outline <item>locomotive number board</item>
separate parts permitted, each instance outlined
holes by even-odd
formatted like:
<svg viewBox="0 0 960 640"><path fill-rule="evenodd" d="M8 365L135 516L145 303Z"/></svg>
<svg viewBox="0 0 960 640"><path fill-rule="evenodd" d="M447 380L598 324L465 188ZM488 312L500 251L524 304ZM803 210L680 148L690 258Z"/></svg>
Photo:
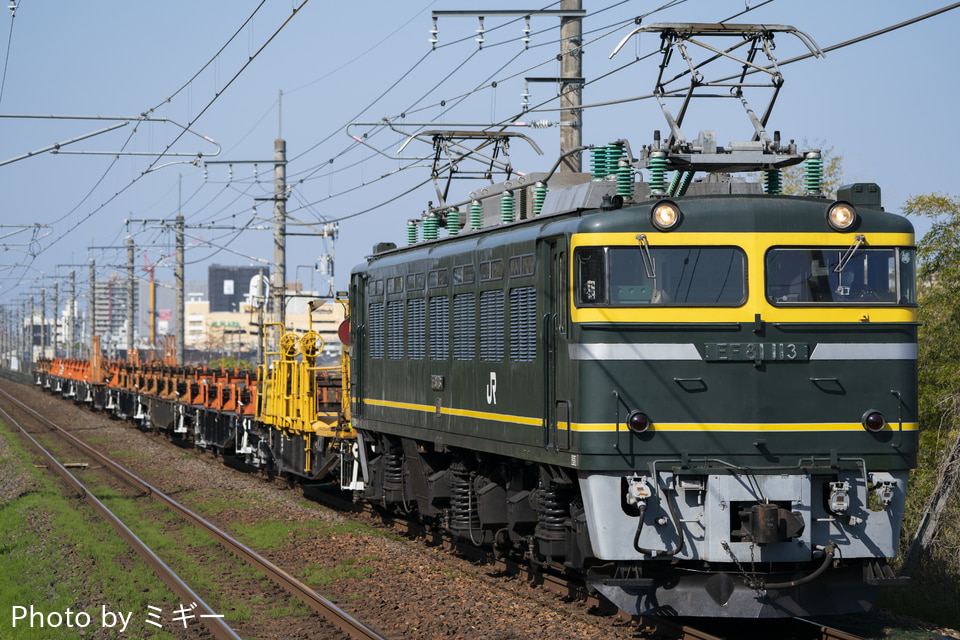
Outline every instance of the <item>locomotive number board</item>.
<svg viewBox="0 0 960 640"><path fill-rule="evenodd" d="M771 361L809 361L809 343L795 343L705 343L705 361L748 361L752 362Z"/></svg>

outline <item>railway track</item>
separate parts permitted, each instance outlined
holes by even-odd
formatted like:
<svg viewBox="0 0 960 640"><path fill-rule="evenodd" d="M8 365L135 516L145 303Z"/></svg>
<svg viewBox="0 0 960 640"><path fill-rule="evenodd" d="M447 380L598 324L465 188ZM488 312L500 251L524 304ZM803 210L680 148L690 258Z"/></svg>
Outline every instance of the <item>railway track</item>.
<svg viewBox="0 0 960 640"><path fill-rule="evenodd" d="M304 495L342 512L351 512L377 521L396 530L406 536L421 538L475 562L490 566L505 575L514 576L563 597L579 599L591 607L601 608L613 606L587 591L582 579L567 576L557 571L537 569L515 559L498 557L487 549L470 545L424 527L419 521L394 513L386 513L366 505L359 507L330 492L304 486ZM725 621L715 624L708 620L685 619L681 620L651 616L625 616L621 611L620 616L631 621L642 637L660 640L765 640L772 638L783 640L865 640L860 636L813 621L799 618L763 621L745 620Z"/></svg>
<svg viewBox="0 0 960 640"><path fill-rule="evenodd" d="M460 543L437 531L424 528L419 523L405 518L400 514L387 513L367 507L361 509L334 494L313 490L308 486L302 486L307 497L343 512L362 512L362 518L368 521L372 518L406 536L420 538L435 546L441 546L476 563L493 568L499 574L513 576L568 599L575 599L597 608L609 606L587 592L583 582L529 566L512 558L497 558L484 550ZM620 613L621 620L629 620L629 626L636 632L632 637L665 640L743 640L774 637L797 640L862 640L857 636L811 622L798 620L790 620L756 624L740 622L736 627L713 624L709 620L689 619L682 620L652 617L628 617ZM145 482L139 479L130 481L141 494L148 494L165 504L176 502ZM10 399L52 430L48 420L0 389L0 394ZM94 450L98 464L111 468L119 465ZM82 449L91 449L86 444L60 429L71 442L75 440ZM223 542L224 546L239 555L245 547L238 542L232 541L242 550L238 551L228 542ZM293 581L301 586L288 588L289 592L300 597L296 592L301 588L313 593L309 587ZM376 635L348 635L352 637L381 637ZM207 523L211 530L219 531L214 525ZM274 567L283 577L285 572Z"/></svg>
<svg viewBox="0 0 960 640"><path fill-rule="evenodd" d="M309 587L186 507L174 500L5 391L0 388L0 396L14 405L21 416L20 420L15 419L8 410L0 409L0 414L14 426L47 461L48 468L58 474L106 520L171 590L186 602L196 603L195 614L217 640L236 640L241 637L222 620L223 616L218 613L149 547L82 482L59 461L37 438L52 434L108 471L116 478L133 488L140 496L148 495L191 525L204 531L224 548L264 574L269 580L301 601L317 613L344 637L360 640L385 640L382 636L319 595ZM31 421L39 427L28 428L20 422Z"/></svg>

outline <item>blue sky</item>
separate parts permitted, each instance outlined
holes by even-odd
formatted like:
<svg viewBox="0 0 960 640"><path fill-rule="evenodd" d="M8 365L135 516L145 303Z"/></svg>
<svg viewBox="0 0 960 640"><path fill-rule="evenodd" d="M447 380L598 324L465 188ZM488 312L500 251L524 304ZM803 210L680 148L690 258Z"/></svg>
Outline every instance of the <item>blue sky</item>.
<svg viewBox="0 0 960 640"><path fill-rule="evenodd" d="M91 246L121 246L129 235L152 262L172 252L173 233L137 223L125 227L125 219L171 219L180 209L189 225L271 226L273 140L280 134L287 141L289 214L317 227L324 221L370 211L341 221L335 249L336 287L345 288L349 272L380 240L403 244L407 219L417 218L436 195L432 185L413 188L430 177L427 167L399 170L410 161L390 160L358 145L343 132L348 122L407 116L407 121L458 123L503 121L520 112L524 76L558 76L558 19L533 17L530 49L521 43L523 21L485 18L485 45L479 52L475 40L476 18L443 18L439 21L439 44L434 52L428 42L432 10L522 8L517 3L440 1L330 3L310 0L291 18L302 1L169 0L164 4L102 0L94 5L63 0L20 0L15 18L0 13L0 51L7 57L0 113L166 118L191 128L168 151L190 154L201 153L207 160L266 160L264 165L185 164L186 157L159 156L183 132L177 125L162 122L131 124L64 147L62 150L116 152L122 150L146 155L41 154L0 166L0 225L49 225L17 233L13 227L0 228L0 305L40 287L38 277L63 274L94 257L104 278L126 252L89 250ZM823 59L808 59L782 68L786 80L769 125L787 139L822 143L843 157L846 182L878 182L885 208L897 212L910 195L940 191L952 194L959 162L949 136L957 96L956 65L960 52L960 9L829 54ZM795 25L824 48L912 18L948 3L920 0L912 2L778 0L761 6L761 0L687 0L645 17L643 22L717 22L754 6L734 21ZM590 81L654 51L658 39L652 35L631 41L612 61L608 53L634 27L633 20L668 1L586 2L584 76ZM273 260L272 230L188 229L187 280L205 280L207 264L256 264ZM597 145L626 137L636 149L651 141L653 129L667 130L658 105L649 99L584 110L583 142ZM120 123L94 120L0 118L0 163ZM584 87L584 104L617 101L652 92L657 71L658 55ZM741 113L727 105L690 112L684 130L694 138L698 129L716 129L718 141L750 139L751 128ZM557 127L525 131L545 152L538 157L516 141L510 151L514 167L522 173L549 170L560 147ZM320 286L314 268L329 242L307 237L290 237L287 275ZM392 156L404 138L396 132L370 130L370 143ZM777 40L777 59L784 60L806 52L799 40L781 35ZM531 103L555 107L556 86L530 85ZM454 185L451 199L459 200L478 184ZM556 110L524 116L524 119L558 121ZM172 262L162 262L157 278L172 279ZM750 100L760 111L768 94ZM86 283L87 269L76 267L79 282Z"/></svg>

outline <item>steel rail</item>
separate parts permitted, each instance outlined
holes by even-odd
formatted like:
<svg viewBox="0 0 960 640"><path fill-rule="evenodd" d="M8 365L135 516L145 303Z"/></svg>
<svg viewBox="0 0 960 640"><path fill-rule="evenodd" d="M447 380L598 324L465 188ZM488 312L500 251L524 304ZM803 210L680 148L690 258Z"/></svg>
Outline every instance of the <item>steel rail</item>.
<svg viewBox="0 0 960 640"><path fill-rule="evenodd" d="M198 608L202 613L200 619L217 640L242 640L200 597L114 514L17 422L4 410L0 407L0 414L6 417L47 461L50 468L65 480L80 496L94 507L101 515L153 570L156 574L169 588L186 602L196 603ZM10 395L3 393L16 402Z"/></svg>
<svg viewBox="0 0 960 640"><path fill-rule="evenodd" d="M205 530L225 547L266 574L268 578L305 603L343 633L356 640L386 640L385 638L348 614L305 584L198 515L76 437L12 396L0 388L0 393L57 431L63 437L144 492L168 506L188 521Z"/></svg>
<svg viewBox="0 0 960 640"><path fill-rule="evenodd" d="M815 621L797 617L792 619L797 626L811 632L816 640L865 640L862 636L852 633L824 625Z"/></svg>

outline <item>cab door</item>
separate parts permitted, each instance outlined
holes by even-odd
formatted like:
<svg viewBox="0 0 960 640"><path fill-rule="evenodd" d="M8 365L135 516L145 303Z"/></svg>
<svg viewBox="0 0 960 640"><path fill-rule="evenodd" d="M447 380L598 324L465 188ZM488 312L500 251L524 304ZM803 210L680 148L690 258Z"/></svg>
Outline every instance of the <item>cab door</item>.
<svg viewBox="0 0 960 640"><path fill-rule="evenodd" d="M353 274L350 286L350 357L351 361L350 370L351 416L355 418L363 417L363 409L364 387L363 383L364 373L364 360L366 347L365 340L365 320L367 315L366 300L366 277L362 274Z"/></svg>
<svg viewBox="0 0 960 640"><path fill-rule="evenodd" d="M568 326L566 305L567 273L567 246L565 236L541 239L538 249L538 262L542 266L539 287L542 294L543 312L540 318L540 337L543 368L544 392L544 432L543 443L545 448L560 451L570 449L570 430L571 400L563 381L562 368L567 359L567 336Z"/></svg>

